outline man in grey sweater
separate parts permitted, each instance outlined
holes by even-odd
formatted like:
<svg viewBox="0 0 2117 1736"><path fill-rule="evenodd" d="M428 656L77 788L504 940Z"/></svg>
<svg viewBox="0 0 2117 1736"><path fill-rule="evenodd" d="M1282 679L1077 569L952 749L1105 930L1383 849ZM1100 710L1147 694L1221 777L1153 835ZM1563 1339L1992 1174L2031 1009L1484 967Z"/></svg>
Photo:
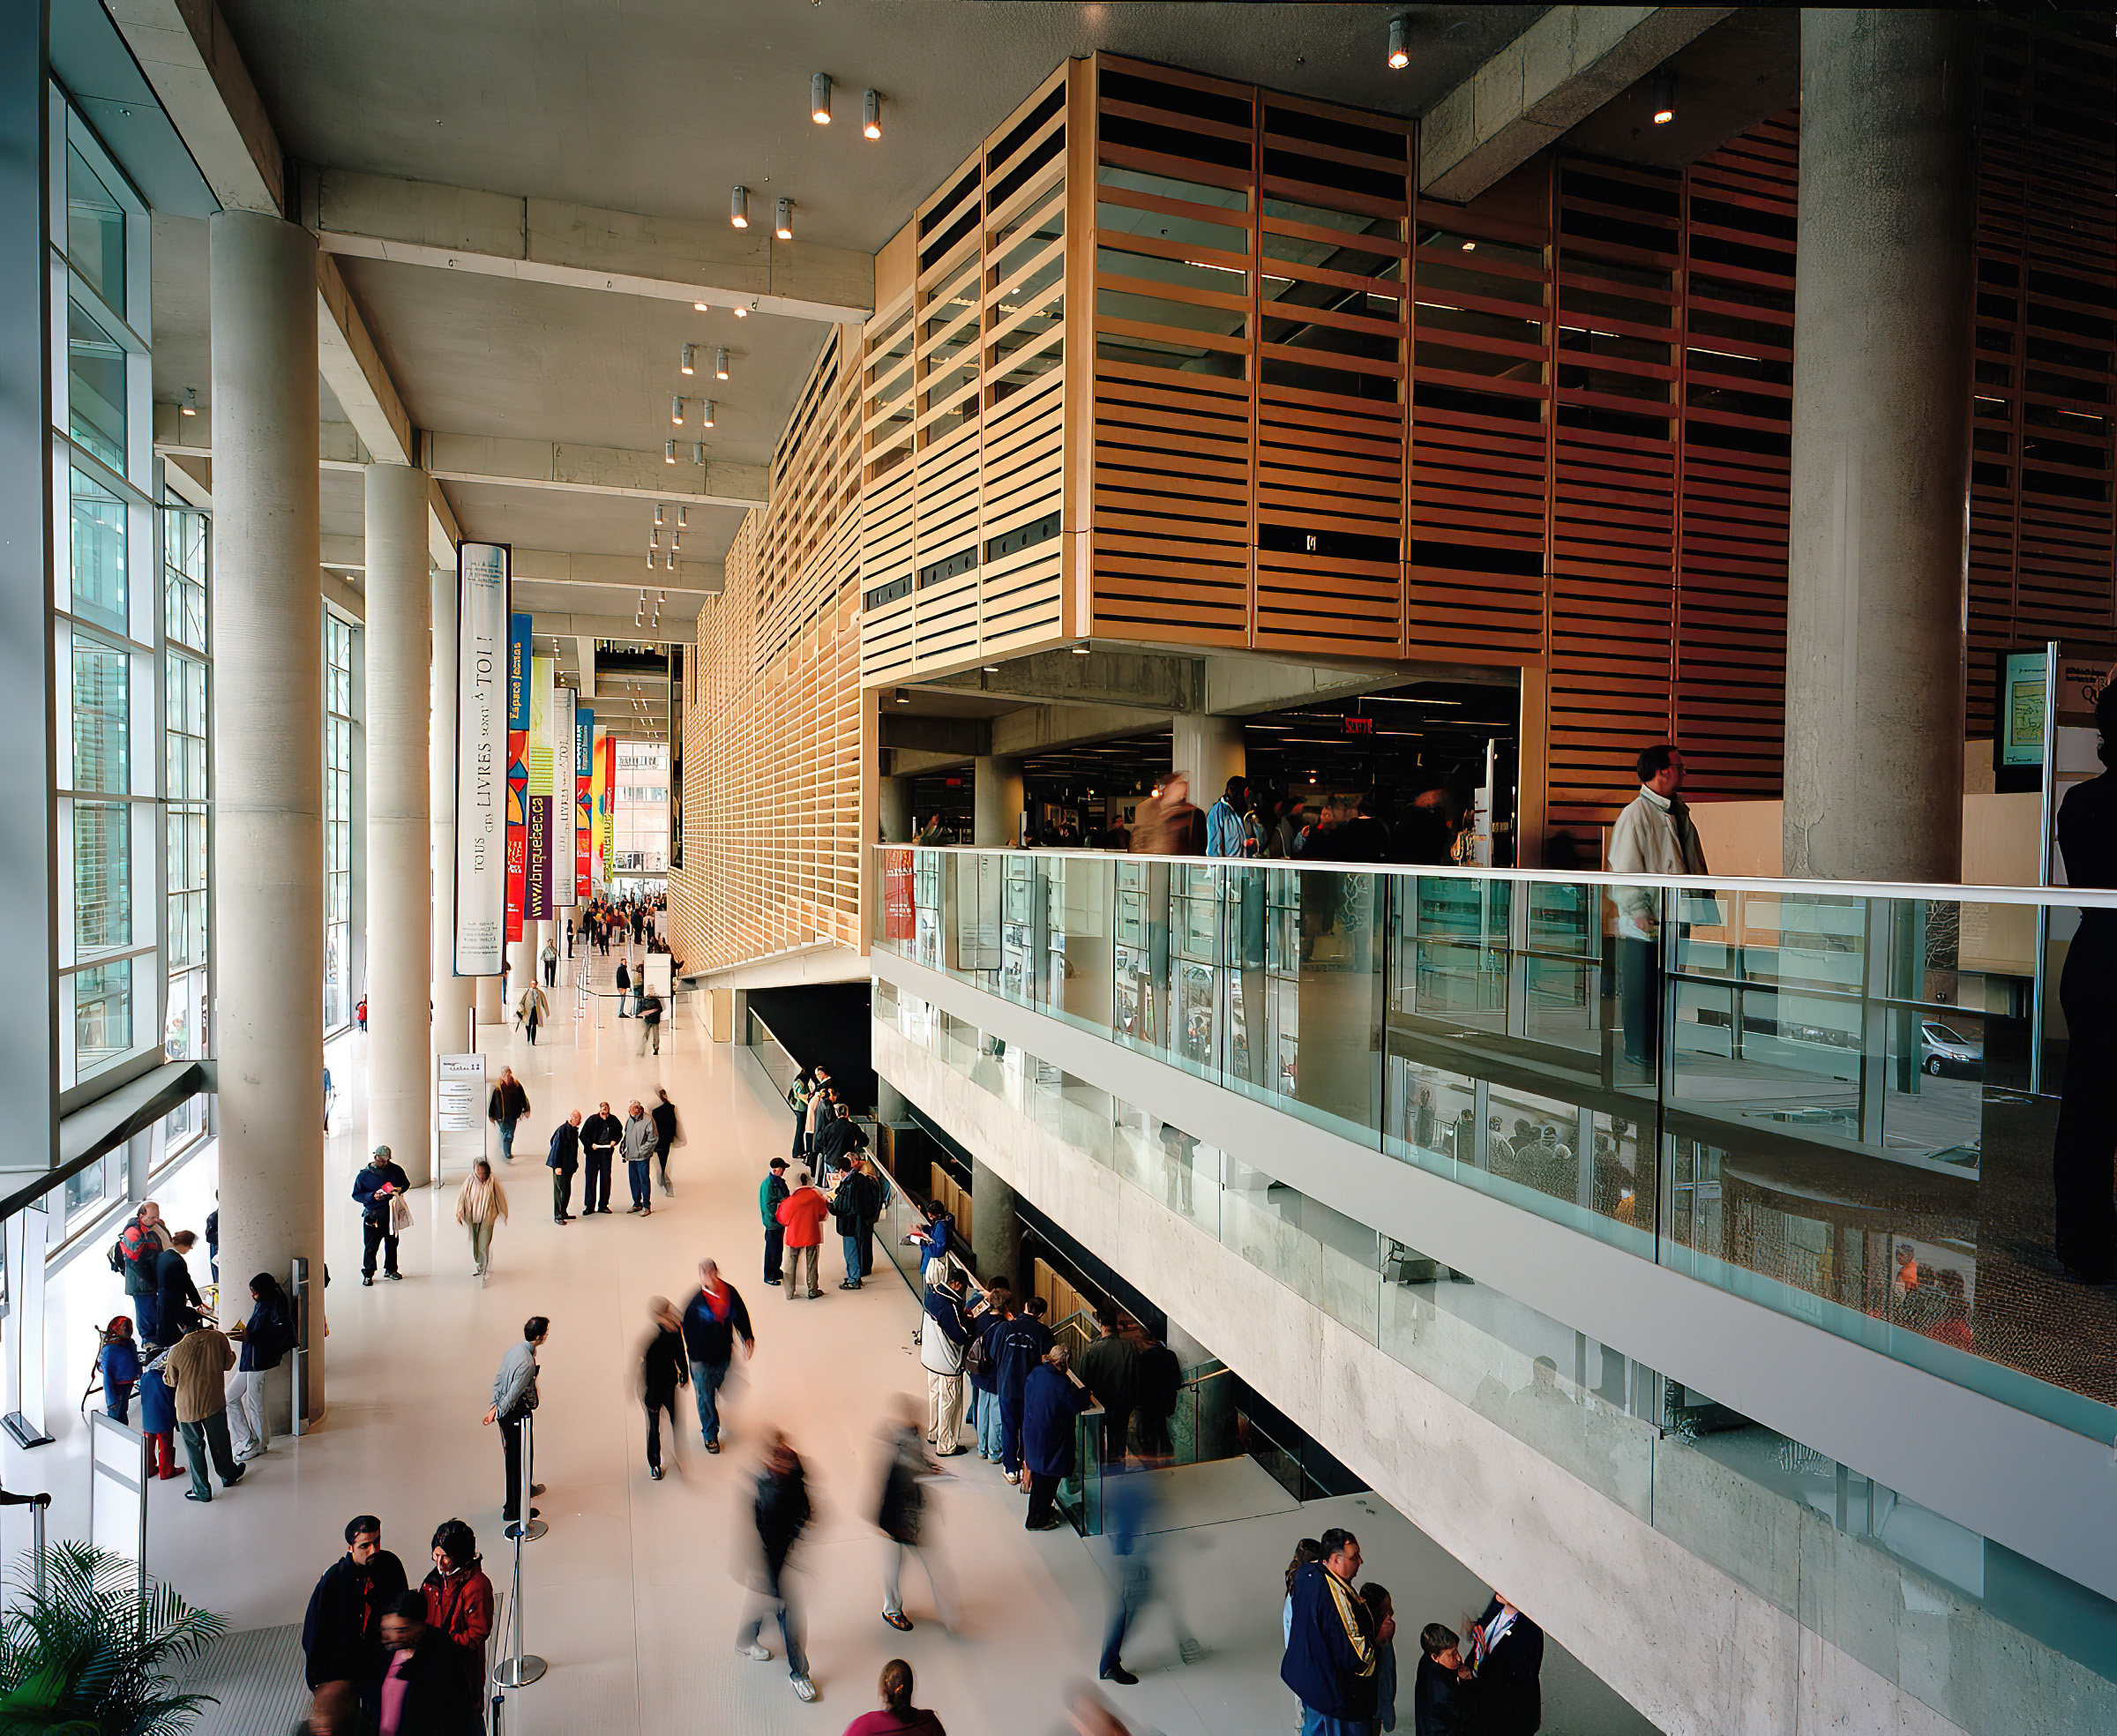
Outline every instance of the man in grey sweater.
<svg viewBox="0 0 2117 1736"><path fill-rule="evenodd" d="M651 1165L656 1145L655 1131L653 1121L646 1114L641 1101L635 1099L628 1105L628 1118L624 1127L622 1141L632 1203L630 1211L635 1215L651 1215Z"/></svg>
<svg viewBox="0 0 2117 1736"><path fill-rule="evenodd" d="M546 1341L550 1322L540 1315L528 1318L523 1328L523 1341L512 1346L504 1358L493 1386L491 1405L482 1419L486 1426L497 1423L503 1434L506 1481L503 1520L512 1524L522 1516L522 1428L537 1404L537 1349ZM542 1493L543 1485L532 1485L530 1499ZM528 1516L537 1516L533 1507Z"/></svg>

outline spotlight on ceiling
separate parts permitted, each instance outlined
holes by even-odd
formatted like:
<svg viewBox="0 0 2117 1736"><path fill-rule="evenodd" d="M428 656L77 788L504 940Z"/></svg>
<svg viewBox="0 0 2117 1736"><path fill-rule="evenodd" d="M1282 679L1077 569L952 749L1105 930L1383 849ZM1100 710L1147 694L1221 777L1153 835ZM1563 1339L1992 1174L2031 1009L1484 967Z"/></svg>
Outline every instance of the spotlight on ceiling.
<svg viewBox="0 0 2117 1736"><path fill-rule="evenodd" d="M657 503L655 511L655 525L658 528L665 524L665 506L661 503Z"/></svg>
<svg viewBox="0 0 2117 1736"><path fill-rule="evenodd" d="M687 343L682 346L679 371L683 376L689 377L695 375L694 357L696 346Z"/></svg>
<svg viewBox="0 0 2117 1736"><path fill-rule="evenodd" d="M709 304L702 301L695 301L693 304L694 311L704 312L709 311Z"/></svg>
<svg viewBox="0 0 2117 1736"><path fill-rule="evenodd" d="M198 413L198 397L197 387L186 387L183 401L180 407L180 413L186 416L196 416Z"/></svg>
<svg viewBox="0 0 2117 1736"><path fill-rule="evenodd" d="M679 528L688 528L688 506L679 505L677 521ZM710 426L710 414L707 420Z"/></svg>
<svg viewBox="0 0 2117 1736"><path fill-rule="evenodd" d="M828 125L832 118L832 80L827 73L819 72L812 76L811 109L812 121L819 125Z"/></svg>
<svg viewBox="0 0 2117 1736"><path fill-rule="evenodd" d="M682 426L684 421L684 399L679 395L672 395L671 407L671 421L673 425Z"/></svg>
<svg viewBox="0 0 2117 1736"><path fill-rule="evenodd" d="M1657 125L1666 125L1674 120L1673 96L1673 73L1664 66L1655 73L1652 86L1652 123Z"/></svg>
<svg viewBox="0 0 2117 1736"><path fill-rule="evenodd" d="M1387 64L1391 71L1401 71L1407 67L1410 60L1409 43L1409 16L1401 14L1391 19L1388 25Z"/></svg>
<svg viewBox="0 0 2117 1736"><path fill-rule="evenodd" d="M732 227L738 229L745 229L749 226L748 206L748 189L739 184L731 189L730 221Z"/></svg>
<svg viewBox="0 0 2117 1736"><path fill-rule="evenodd" d="M715 427L715 400L709 399L699 400L701 408L700 426L707 428Z"/></svg>
<svg viewBox="0 0 2117 1736"><path fill-rule="evenodd" d="M793 233L791 224L792 199L780 197L775 203L774 234L776 238L782 240L791 240Z"/></svg>
<svg viewBox="0 0 2117 1736"><path fill-rule="evenodd" d="M706 462L705 449L703 442L693 442L692 461L694 466L703 468Z"/></svg>
<svg viewBox="0 0 2117 1736"><path fill-rule="evenodd" d="M894 698L894 703L901 705L908 705L911 702L909 693L906 689L901 687L895 690Z"/></svg>
<svg viewBox="0 0 2117 1736"><path fill-rule="evenodd" d="M752 312L757 310L759 303L759 299L753 296L747 306L738 305L733 309L735 316L739 318L745 318Z"/></svg>
<svg viewBox="0 0 2117 1736"><path fill-rule="evenodd" d="M878 91L871 88L863 93L863 134L869 140L879 139L882 135L881 118L881 99Z"/></svg>
<svg viewBox="0 0 2117 1736"><path fill-rule="evenodd" d="M672 438L665 441L664 462L672 466L676 461L675 446L676 441Z"/></svg>
<svg viewBox="0 0 2117 1736"><path fill-rule="evenodd" d="M1090 647L1086 642L1074 644L1071 648L1073 655L1083 656L1090 655Z"/></svg>
<svg viewBox="0 0 2117 1736"><path fill-rule="evenodd" d="M715 349L714 366L714 378L726 381L729 377L729 351L725 346Z"/></svg>

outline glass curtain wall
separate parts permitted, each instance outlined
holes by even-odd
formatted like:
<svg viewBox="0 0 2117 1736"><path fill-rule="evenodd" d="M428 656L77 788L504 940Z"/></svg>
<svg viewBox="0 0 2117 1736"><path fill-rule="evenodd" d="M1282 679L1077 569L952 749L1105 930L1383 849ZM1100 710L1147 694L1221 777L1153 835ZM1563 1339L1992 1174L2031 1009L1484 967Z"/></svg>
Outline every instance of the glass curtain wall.
<svg viewBox="0 0 2117 1736"><path fill-rule="evenodd" d="M325 740L325 1022L327 1032L343 1029L351 1022L355 994L352 983L353 760L355 730L354 625L327 611L324 617Z"/></svg>
<svg viewBox="0 0 2117 1736"><path fill-rule="evenodd" d="M209 906L208 723L207 605L210 521L205 513L172 503L162 509L164 757L167 974L162 1048L171 1059L201 1059L210 1052ZM206 1133L204 1098L191 1097L165 1118L163 1155L172 1156Z"/></svg>
<svg viewBox="0 0 2117 1736"><path fill-rule="evenodd" d="M84 119L60 94L54 106L50 226L55 326L64 325L64 367L56 370L53 409L55 517L65 527L50 593L56 698L62 1092L71 1092L153 1051L162 1036L161 724L164 621L156 580L161 516L153 502L147 210Z"/></svg>

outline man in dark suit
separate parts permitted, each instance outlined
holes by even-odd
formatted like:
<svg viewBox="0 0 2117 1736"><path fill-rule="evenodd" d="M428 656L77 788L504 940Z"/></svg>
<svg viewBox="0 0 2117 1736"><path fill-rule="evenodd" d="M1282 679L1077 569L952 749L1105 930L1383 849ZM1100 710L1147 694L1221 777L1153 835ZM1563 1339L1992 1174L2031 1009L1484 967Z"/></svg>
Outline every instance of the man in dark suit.
<svg viewBox="0 0 2117 1736"><path fill-rule="evenodd" d="M1541 1727L1540 1671L1545 1639L1540 1628L1498 1593L1472 1631L1472 1660L1480 1731L1493 1736L1533 1736Z"/></svg>

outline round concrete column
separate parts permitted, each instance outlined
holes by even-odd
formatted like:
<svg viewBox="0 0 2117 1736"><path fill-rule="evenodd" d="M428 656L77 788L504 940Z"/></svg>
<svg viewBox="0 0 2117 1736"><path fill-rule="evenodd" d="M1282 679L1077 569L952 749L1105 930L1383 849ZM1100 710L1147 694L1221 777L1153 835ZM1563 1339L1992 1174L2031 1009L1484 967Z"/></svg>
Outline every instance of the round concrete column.
<svg viewBox="0 0 2117 1736"><path fill-rule="evenodd" d="M911 808L912 781L905 778L884 777L879 781L879 814L882 842L891 843L909 843L915 835L915 821Z"/></svg>
<svg viewBox="0 0 2117 1736"><path fill-rule="evenodd" d="M1967 516L1973 280L1971 19L1961 11L1805 10L1801 15L1802 101L1792 426L1784 789L1784 872L1799 877L1947 881L1960 879Z"/></svg>
<svg viewBox="0 0 2117 1736"><path fill-rule="evenodd" d="M457 707L457 577L453 572L437 568L431 574L430 744L429 765L430 817L430 869L432 879L431 961L432 1036L436 1052L464 1053L478 980L453 974L453 932L458 711Z"/></svg>
<svg viewBox="0 0 2117 1736"><path fill-rule="evenodd" d="M428 476L421 468L377 463L365 468L366 737L368 761L369 1143L386 1143L414 1186L425 1186L431 1178L430 922L437 903L430 879L430 735L431 594L427 550Z"/></svg>
<svg viewBox="0 0 2117 1736"><path fill-rule="evenodd" d="M1209 808L1222 792L1228 777L1246 773L1246 756L1242 726L1238 719L1200 714L1178 714L1171 722L1171 771L1186 774L1191 781L1191 800L1201 808Z"/></svg>
<svg viewBox="0 0 2117 1736"><path fill-rule="evenodd" d="M318 427L316 242L303 228L260 213L230 210L210 219L210 305L214 436L213 682L219 1170L222 1262L236 1289L255 1271L286 1276L294 1255L306 1256L313 1288L308 1396L311 1416L324 1402L323 1021L324 917L322 614L319 588ZM283 1419L286 1391L274 1383L270 1400Z"/></svg>
<svg viewBox="0 0 2117 1736"><path fill-rule="evenodd" d="M1022 1231L1014 1189L974 1156L972 1163L972 1258L979 1277L987 1282L1004 1275L1018 1286L1022 1285L1021 1261ZM1027 1290L1019 1288L1016 1293L1027 1296Z"/></svg>
<svg viewBox="0 0 2117 1736"><path fill-rule="evenodd" d="M506 1023L508 1015L505 1006L501 977L496 976L470 979L475 983L475 1001L477 1023L481 1025L498 1025Z"/></svg>
<svg viewBox="0 0 2117 1736"><path fill-rule="evenodd" d="M1012 758L980 757L974 760L973 845L984 848L1011 848L1018 842L1018 817L1024 805L1024 789L1020 760Z"/></svg>

